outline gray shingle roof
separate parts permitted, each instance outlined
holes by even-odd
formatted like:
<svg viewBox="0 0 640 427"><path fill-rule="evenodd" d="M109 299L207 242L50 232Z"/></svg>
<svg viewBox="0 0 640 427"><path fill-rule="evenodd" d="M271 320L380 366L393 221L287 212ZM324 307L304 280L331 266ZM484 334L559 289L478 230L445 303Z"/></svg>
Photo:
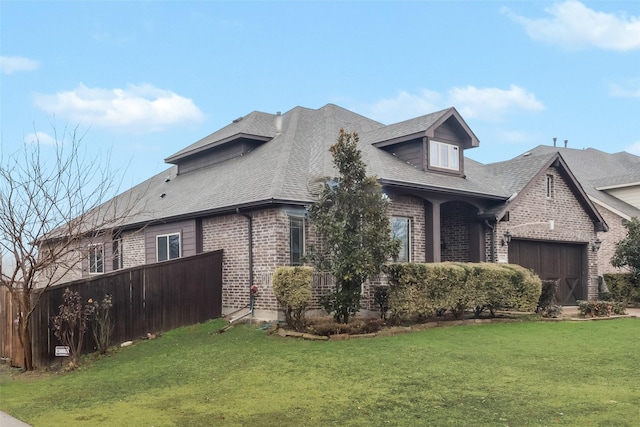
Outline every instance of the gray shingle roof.
<svg viewBox="0 0 640 427"><path fill-rule="evenodd" d="M520 191L540 170L558 150L536 149L528 156L489 165L483 165L470 159L465 159L465 178L422 171L381 149L374 147L374 143L401 136L403 132L416 133L427 129L452 110L449 109L388 126L332 104L328 104L318 109L296 107L282 115L282 131L277 134L274 114L254 112L200 140L166 159L174 161L205 150L209 147L231 140L239 135L252 135L268 140L245 155L177 175L178 167L173 166L119 196L117 200L139 200L139 206L124 224L131 225L232 211L237 207L246 207L274 203L307 204L313 202L325 179L336 175L329 150L342 127L348 132L357 132L362 136L360 146L369 174L376 175L385 185L400 185L455 194L464 194L492 200L505 201L515 192ZM631 165L636 160L624 158Z"/></svg>
<svg viewBox="0 0 640 427"><path fill-rule="evenodd" d="M624 152L612 154L606 153L596 149L590 148L584 150L540 145L529 151L532 156L559 152L585 191L590 197L631 217L635 216L640 217L640 210L603 191L597 189L640 182L640 157ZM523 156L518 156L515 161Z"/></svg>

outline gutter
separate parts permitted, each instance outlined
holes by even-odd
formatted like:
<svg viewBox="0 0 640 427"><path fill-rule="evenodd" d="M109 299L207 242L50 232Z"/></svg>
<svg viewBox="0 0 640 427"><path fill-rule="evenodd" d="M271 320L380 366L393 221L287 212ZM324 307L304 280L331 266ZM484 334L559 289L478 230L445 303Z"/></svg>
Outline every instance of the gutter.
<svg viewBox="0 0 640 427"><path fill-rule="evenodd" d="M253 218L251 215L241 212L240 207L236 208L236 213L248 219L248 241L249 263L249 280L250 312L253 318L254 304L254 300L255 296L253 291L252 293L252 289L254 282L254 276L253 269L254 271L253 248Z"/></svg>

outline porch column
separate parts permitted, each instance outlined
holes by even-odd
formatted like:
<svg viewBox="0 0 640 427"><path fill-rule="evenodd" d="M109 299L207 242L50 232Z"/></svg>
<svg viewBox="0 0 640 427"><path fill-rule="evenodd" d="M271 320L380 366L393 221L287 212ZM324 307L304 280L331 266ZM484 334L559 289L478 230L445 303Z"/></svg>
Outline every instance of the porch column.
<svg viewBox="0 0 640 427"><path fill-rule="evenodd" d="M425 212L425 252L426 262L441 262L441 216L440 214L442 201L436 200L425 200L424 206Z"/></svg>

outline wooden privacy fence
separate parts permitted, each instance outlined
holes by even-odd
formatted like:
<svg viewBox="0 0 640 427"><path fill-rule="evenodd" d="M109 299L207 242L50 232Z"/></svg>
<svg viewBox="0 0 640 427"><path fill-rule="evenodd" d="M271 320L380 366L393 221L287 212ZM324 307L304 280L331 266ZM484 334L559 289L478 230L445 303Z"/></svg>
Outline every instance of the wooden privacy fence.
<svg viewBox="0 0 640 427"><path fill-rule="evenodd" d="M85 302L89 299L101 302L106 293L111 295L113 305L110 313L115 325L111 340L112 345L142 337L149 333L155 333L220 317L222 309L222 250L160 263L145 265L55 286L43 291L38 305L31 318L34 366L46 367L54 358L55 345L60 345L53 332L51 318L58 313L59 307L63 302L63 292L68 288L79 293ZM84 339L83 353L96 351L90 324ZM14 364L22 364L22 358L17 359L17 350L13 345L13 351L2 356L11 358ZM5 343L0 343L0 349L5 350Z"/></svg>

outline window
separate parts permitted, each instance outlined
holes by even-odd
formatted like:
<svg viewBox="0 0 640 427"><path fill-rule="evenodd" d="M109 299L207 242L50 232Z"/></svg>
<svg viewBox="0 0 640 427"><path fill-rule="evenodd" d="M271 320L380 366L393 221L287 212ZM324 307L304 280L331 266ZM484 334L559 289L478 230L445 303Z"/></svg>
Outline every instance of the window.
<svg viewBox="0 0 640 427"><path fill-rule="evenodd" d="M104 246L101 244L89 245L89 274L99 274L104 273Z"/></svg>
<svg viewBox="0 0 640 427"><path fill-rule="evenodd" d="M123 268L122 240L118 239L113 241L112 248L112 257L113 269L114 271Z"/></svg>
<svg viewBox="0 0 640 427"><path fill-rule="evenodd" d="M303 264L302 258L304 254L304 218L290 216L290 265L294 266L298 266Z"/></svg>
<svg viewBox="0 0 640 427"><path fill-rule="evenodd" d="M392 237L400 241L400 249L398 255L394 260L396 262L410 262L410 219L402 217L392 217L391 221L392 233Z"/></svg>
<svg viewBox="0 0 640 427"><path fill-rule="evenodd" d="M546 194L546 198L549 199L553 198L553 175L546 175L546 183L545 188Z"/></svg>
<svg viewBox="0 0 640 427"><path fill-rule="evenodd" d="M455 145L434 141L429 141L430 146L429 165L435 167L459 171L459 147Z"/></svg>
<svg viewBox="0 0 640 427"><path fill-rule="evenodd" d="M180 233L173 233L175 234L162 235L156 236L157 242L157 261L165 261L179 258L181 256L180 247Z"/></svg>

